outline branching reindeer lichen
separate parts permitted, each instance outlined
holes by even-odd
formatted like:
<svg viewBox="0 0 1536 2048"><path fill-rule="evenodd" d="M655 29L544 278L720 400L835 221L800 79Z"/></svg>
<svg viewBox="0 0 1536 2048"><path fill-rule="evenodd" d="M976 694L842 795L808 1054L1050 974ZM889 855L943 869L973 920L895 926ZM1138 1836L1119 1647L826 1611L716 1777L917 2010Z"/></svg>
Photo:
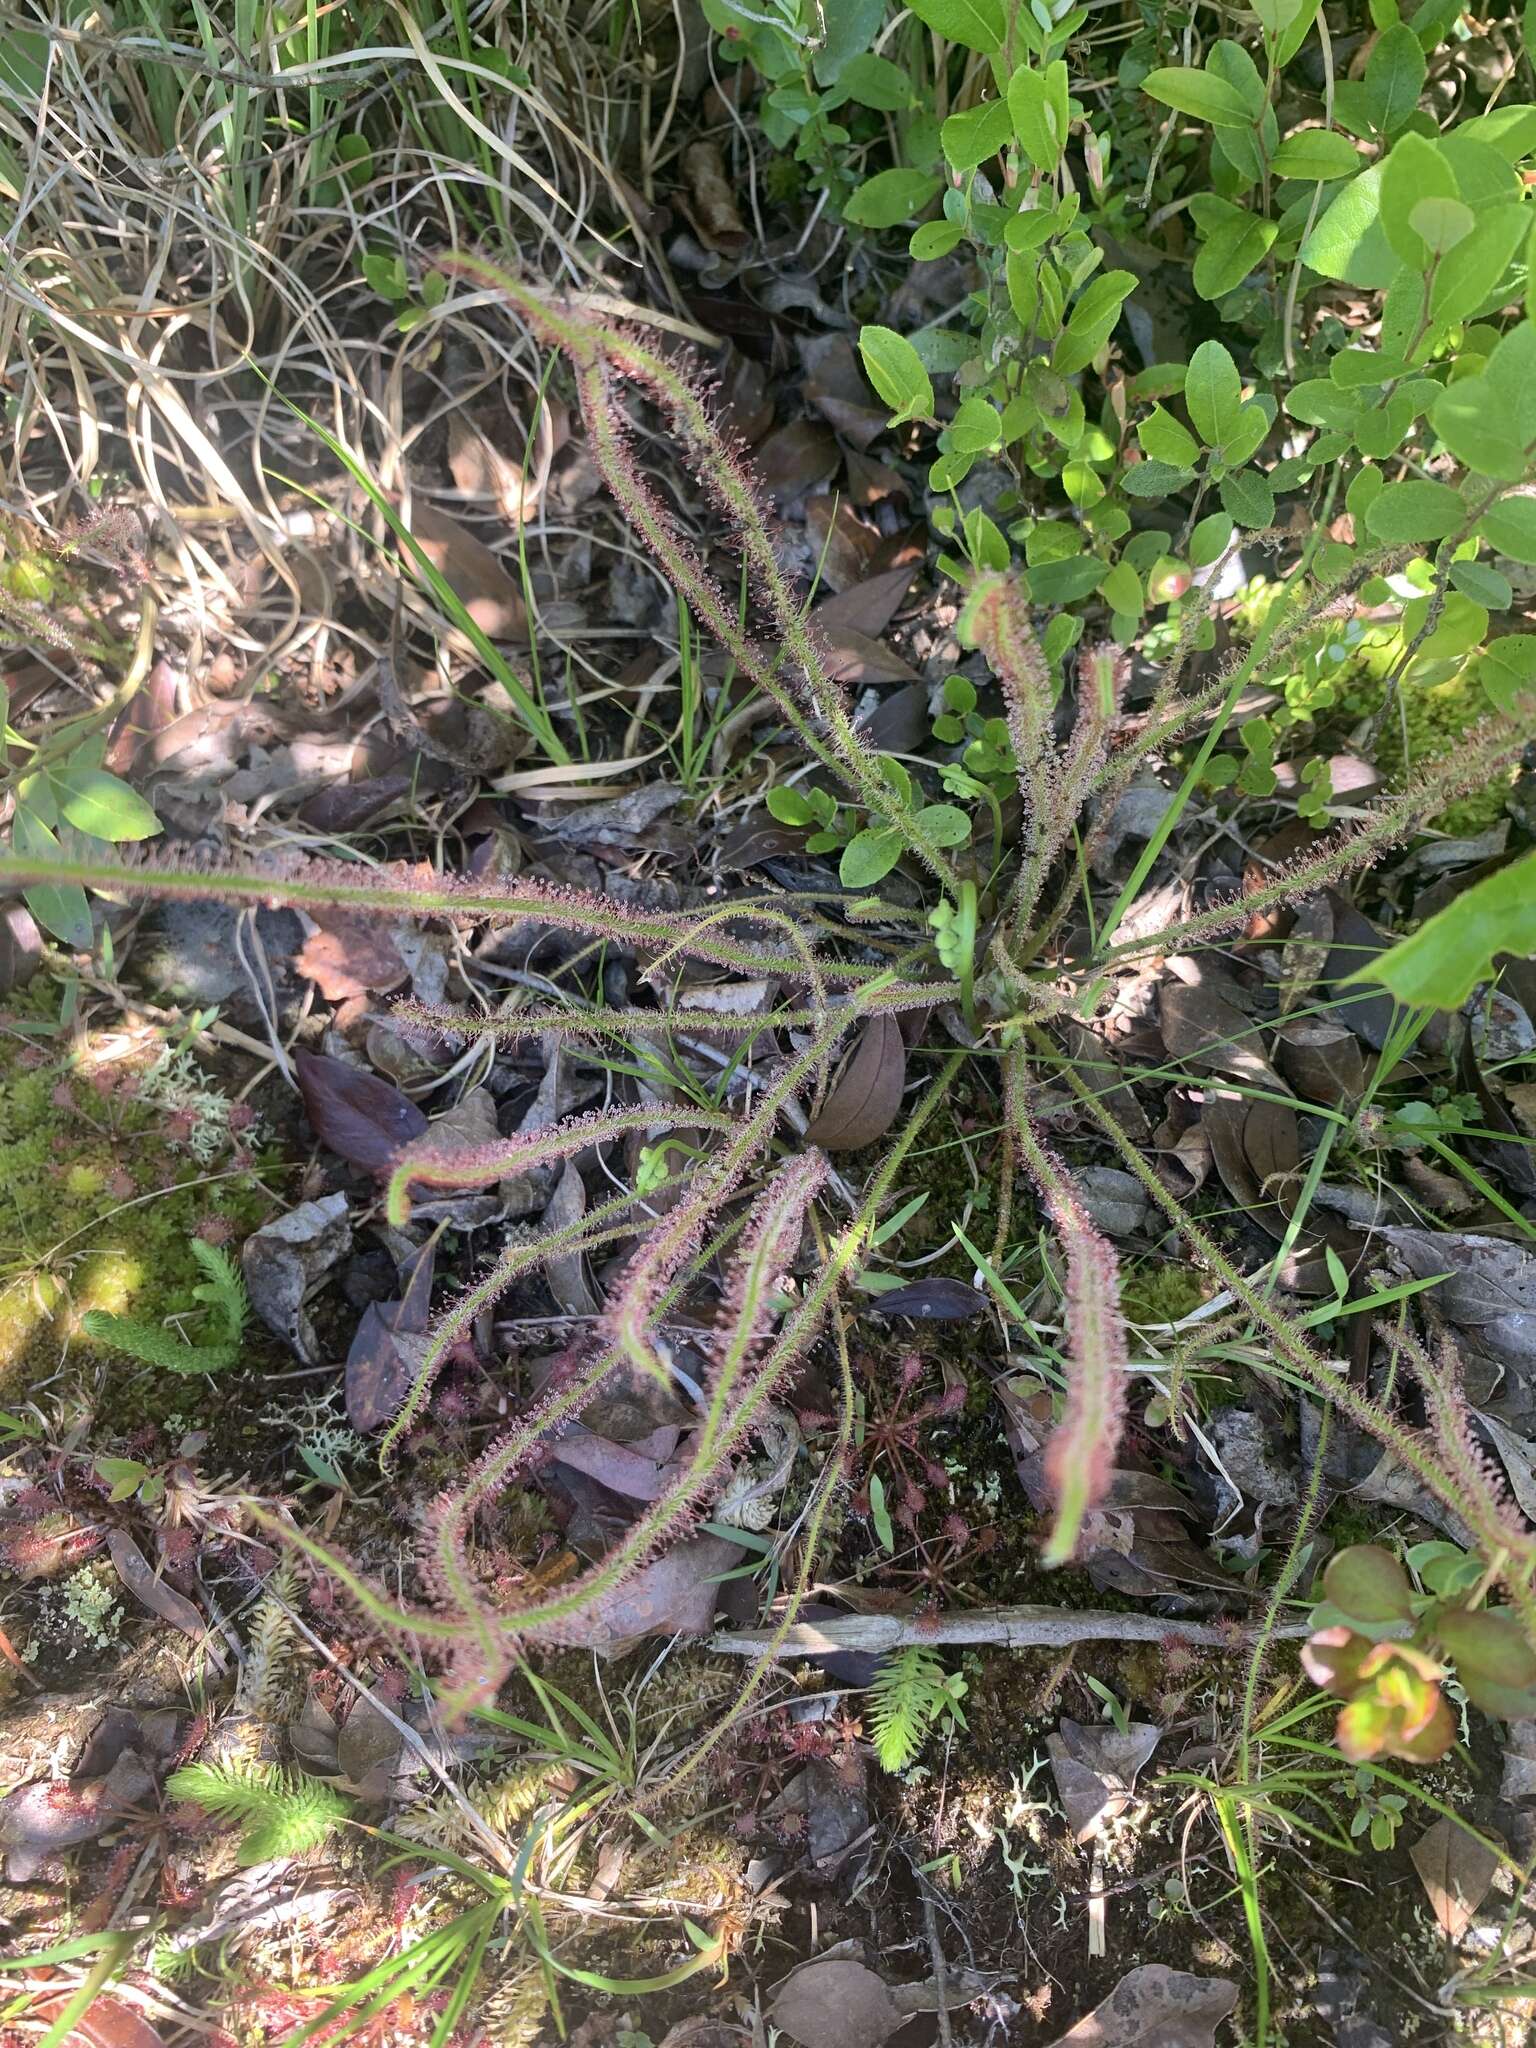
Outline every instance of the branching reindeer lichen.
<svg viewBox="0 0 1536 2048"><path fill-rule="evenodd" d="M1273 1350L1278 1368L1378 1436L1440 1500L1468 1513L1469 1454L1455 1401L1431 1397L1429 1430L1415 1432L1345 1379L1197 1226L1058 1052L1047 1028L1053 1016L1090 1015L1105 977L1119 964L1223 934L1254 914L1357 872L1468 788L1515 763L1536 726L1536 705L1484 722L1453 760L1254 887L1150 937L1116 940L1121 920L1173 828L1159 828L1083 961L1066 966L1050 950L1079 889L1072 848L1138 767L1206 722L1189 789L1247 686L1262 682L1299 634L1383 562L1364 550L1317 581L1310 542L1249 649L1226 676L1183 692L1195 632L1186 626L1146 715L1124 719L1117 651L1091 645L1078 656L1075 721L1058 744L1050 680L1023 588L1006 574L978 573L967 596L962 630L985 655L1007 709L1023 816L1019 842L993 875L954 837L955 806L928 804L868 746L785 577L751 475L689 373L645 343L465 258L452 267L501 292L516 315L569 361L593 455L619 508L691 609L799 743L938 895L927 929L862 891L839 922L806 914L793 897L731 903L701 916L653 910L521 879L503 886L288 861L262 872L0 857L0 876L149 894L330 907L471 926L526 919L593 936L646 958L659 1008L602 1013L542 1009L487 1023L454 1009L407 1006L408 1022L463 1038L541 1032L602 1037L782 1032L792 1048L759 1074L742 1114L656 1104L610 1110L452 1159L417 1149L398 1166L386 1196L392 1221L407 1219L413 1188L471 1185L670 1125L700 1134L712 1149L667 1186L671 1207L650 1223L640 1194L623 1194L514 1245L438 1317L381 1458L394 1459L446 1359L480 1310L542 1261L638 1238L593 1338L426 1516L419 1605L389 1599L351 1563L292 1525L280 1533L338 1579L375 1619L449 1666L454 1705L486 1698L521 1645L586 1639L615 1601L706 1515L763 1418L829 1325L837 1333L839 1296L869 1250L901 1165L974 1048L980 1087L991 1088L1003 1054L1005 1158L1019 1164L1061 1240L1067 1277L1068 1397L1046 1459L1057 1508L1045 1560L1065 1564L1110 1482L1125 1408L1127 1364L1115 1259L1067 1166L1042 1139L1033 1116L1038 1081L1062 1067L1089 1114ZM719 1268L725 1275L697 1421L682 1470L601 1560L560 1585L533 1583L490 1600L471 1556L474 1518L544 1451L623 1367L669 1380L664 1319ZM793 1106L813 1095L840 1049L875 1017L950 1012L958 1041L888 1141L850 1215L825 1205L826 1164L813 1149L782 1156ZM760 616L744 626L634 462L625 391L653 400L733 533ZM681 954L726 974L775 979L789 993L768 1015L702 1017L664 999L668 965ZM1536 1549L1479 1497L1479 1535L1528 1627L1536 1623ZM824 1247L816 1272L795 1291L780 1285L808 1223ZM813 1539L842 1481L837 1454L817 1481L805 1526ZM883 921L895 935L892 965L869 965L867 935ZM816 1563L810 1539L789 1590L786 1628ZM839 1438L851 1438L851 1394L846 1370ZM719 1741L718 1728L696 1749L689 1769Z"/></svg>

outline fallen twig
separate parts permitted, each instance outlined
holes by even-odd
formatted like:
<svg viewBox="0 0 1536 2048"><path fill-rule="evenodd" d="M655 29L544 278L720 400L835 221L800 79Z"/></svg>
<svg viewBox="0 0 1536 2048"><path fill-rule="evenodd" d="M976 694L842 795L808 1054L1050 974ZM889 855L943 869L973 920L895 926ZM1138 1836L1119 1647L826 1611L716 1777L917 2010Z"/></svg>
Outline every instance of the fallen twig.
<svg viewBox="0 0 1536 2048"><path fill-rule="evenodd" d="M1255 1632L1245 1624L1195 1622L1137 1613L1079 1612L1032 1605L931 1614L851 1614L793 1625L780 1640L772 1629L722 1631L710 1638L710 1647L719 1653L755 1657L770 1654L783 1661L846 1652L880 1653L913 1644L932 1645L990 1644L1013 1648L1061 1648L1084 1642L1114 1640L1144 1642L1177 1641L1205 1647L1235 1649L1250 1643ZM1304 1638L1310 1631L1303 1623L1273 1630L1274 1637Z"/></svg>

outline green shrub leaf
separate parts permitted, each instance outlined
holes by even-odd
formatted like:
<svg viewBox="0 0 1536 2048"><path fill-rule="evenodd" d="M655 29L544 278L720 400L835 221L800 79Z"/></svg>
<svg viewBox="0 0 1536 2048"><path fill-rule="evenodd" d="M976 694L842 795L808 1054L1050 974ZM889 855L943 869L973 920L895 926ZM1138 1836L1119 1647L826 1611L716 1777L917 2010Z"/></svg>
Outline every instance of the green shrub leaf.
<svg viewBox="0 0 1536 2048"><path fill-rule="evenodd" d="M1492 703L1504 710L1512 709L1518 697L1536 695L1536 635L1510 634L1497 639L1480 654L1475 665L1476 679ZM1495 572L1484 570L1485 575L1493 576ZM1479 567L1483 565L1460 565L1464 567Z"/></svg>
<svg viewBox="0 0 1536 2048"><path fill-rule="evenodd" d="M859 349L865 372L877 394L891 410L890 426L933 417L935 401L932 383L913 344L890 328L868 324L860 329Z"/></svg>
<svg viewBox="0 0 1536 2048"><path fill-rule="evenodd" d="M109 842L139 841L158 834L162 828L153 808L126 783L103 769L66 768L50 772L49 780L62 817L77 829Z"/></svg>
<svg viewBox="0 0 1536 2048"><path fill-rule="evenodd" d="M1235 431L1242 417L1242 382L1233 357L1222 343L1213 340L1202 343L1192 355L1185 381L1184 396L1194 427L1208 447L1217 448Z"/></svg>
<svg viewBox="0 0 1536 2048"><path fill-rule="evenodd" d="M881 172L858 187L844 207L844 217L854 225L874 229L888 228L910 219L928 205L941 188L942 180L936 174L905 168L897 168Z"/></svg>
<svg viewBox="0 0 1536 2048"><path fill-rule="evenodd" d="M1430 408L1433 427L1452 455L1469 468L1498 481L1517 482L1524 476L1526 465L1522 449L1511 439L1507 416L1500 413L1495 384L1485 375L1460 378L1445 388Z"/></svg>
<svg viewBox="0 0 1536 2048"><path fill-rule="evenodd" d="M1416 107L1426 78L1427 63L1416 33L1403 22L1395 22L1379 36L1368 61L1364 79L1365 102L1373 124L1382 135L1392 136L1404 125Z"/></svg>
<svg viewBox="0 0 1536 2048"><path fill-rule="evenodd" d="M1008 86L1008 104L1015 133L1035 167L1048 175L1057 168L1066 147L1068 120L1068 75L1066 63L1057 59L1042 72L1027 64L1016 69Z"/></svg>
<svg viewBox="0 0 1536 2048"><path fill-rule="evenodd" d="M1321 275L1365 289L1380 289L1390 286L1400 271L1400 261L1384 233L1380 219L1382 165L1373 165L1354 178L1336 194L1320 220L1301 246L1301 261Z"/></svg>
<svg viewBox="0 0 1536 2048"><path fill-rule="evenodd" d="M1282 141L1271 162L1271 170L1276 177L1313 181L1329 181L1353 175L1363 164L1356 146L1337 130L1307 129L1290 135Z"/></svg>
<svg viewBox="0 0 1536 2048"><path fill-rule="evenodd" d="M1224 508L1239 525L1249 530L1260 530L1273 524L1275 516L1275 501L1273 491L1266 480L1254 471L1245 469L1233 473L1221 480L1219 494Z"/></svg>
<svg viewBox="0 0 1536 2048"><path fill-rule="evenodd" d="M920 21L949 40L987 55L995 54L1001 49L1006 33L1006 21L1003 0L909 0L910 10Z"/></svg>
<svg viewBox="0 0 1536 2048"><path fill-rule="evenodd" d="M1387 485L1377 496L1366 515L1366 527L1375 538L1389 545L1441 540L1463 523L1467 509L1459 494L1447 485L1415 479Z"/></svg>
<svg viewBox="0 0 1536 2048"><path fill-rule="evenodd" d="M1137 428L1138 442L1147 456L1176 469L1193 469L1200 457L1199 445L1187 429L1159 404Z"/></svg>
<svg viewBox="0 0 1536 2048"><path fill-rule="evenodd" d="M1150 96L1172 109L1220 128L1250 130L1255 117L1243 97L1231 83L1207 70L1199 70L1187 67L1166 67L1152 70L1142 82L1142 89Z"/></svg>
<svg viewBox="0 0 1536 2048"><path fill-rule="evenodd" d="M836 82L839 91L858 104L879 111L904 111L914 105L915 89L911 74L890 60L868 51L854 58L839 70Z"/></svg>
<svg viewBox="0 0 1536 2048"><path fill-rule="evenodd" d="M1464 1003L1478 982L1491 976L1494 956L1503 952L1521 958L1536 956L1536 855L1531 855L1470 887L1416 931L1348 977L1349 982L1368 981L1385 986L1401 1003L1414 1007L1454 1009Z"/></svg>
<svg viewBox="0 0 1536 2048"><path fill-rule="evenodd" d="M951 116L941 126L941 143L946 160L958 171L974 169L1006 147L1013 137L1013 122L1008 103L1003 100L992 100Z"/></svg>
<svg viewBox="0 0 1536 2048"><path fill-rule="evenodd" d="M1536 497L1510 496L1498 502L1479 520L1477 532L1495 551L1523 565L1536 565Z"/></svg>
<svg viewBox="0 0 1536 2048"><path fill-rule="evenodd" d="M1238 209L1209 234L1195 258L1192 275L1197 294L1211 302L1236 289L1260 263L1279 235L1278 224Z"/></svg>
<svg viewBox="0 0 1536 2048"><path fill-rule="evenodd" d="M1413 268L1425 272L1440 252L1440 239L1449 234L1451 247L1471 230L1474 216L1460 202L1457 177L1439 147L1416 133L1407 133L1396 143L1383 168L1380 191L1380 223L1394 253Z"/></svg>

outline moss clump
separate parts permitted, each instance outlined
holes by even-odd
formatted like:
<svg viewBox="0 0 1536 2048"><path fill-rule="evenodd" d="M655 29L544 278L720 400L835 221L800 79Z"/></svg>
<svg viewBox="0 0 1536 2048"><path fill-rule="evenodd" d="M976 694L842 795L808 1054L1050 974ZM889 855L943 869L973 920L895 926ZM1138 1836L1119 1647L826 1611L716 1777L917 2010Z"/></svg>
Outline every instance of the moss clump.
<svg viewBox="0 0 1536 2048"><path fill-rule="evenodd" d="M1204 1275L1187 1265L1171 1263L1141 1263L1124 1277L1121 1294L1122 1306L1127 1319L1138 1325L1176 1323L1199 1307L1209 1298L1210 1288Z"/></svg>
<svg viewBox="0 0 1536 2048"><path fill-rule="evenodd" d="M132 1043L120 1033L97 1040L86 1034L63 1057L10 1035L0 1039L0 1200L6 1215L0 1234L0 1401L14 1405L56 1374L64 1353L84 1368L106 1365L117 1353L84 1333L80 1319L92 1308L156 1323L189 1304L202 1276L188 1245L195 1234L228 1245L249 1234L270 1208L245 1148L240 1116L184 1053L169 1058L157 1034ZM110 1376L113 1394L137 1409L122 1422L156 1421L187 1394L183 1377L135 1370Z"/></svg>
<svg viewBox="0 0 1536 2048"><path fill-rule="evenodd" d="M1469 657L1485 635L1488 615L1457 592L1446 599L1439 623L1422 644L1401 678L1396 698L1377 735L1373 763L1391 788L1403 787L1416 774L1454 754L1463 735L1493 708L1477 679L1477 661ZM1332 626L1318 653L1308 655L1296 673L1278 680L1292 718L1311 718L1319 731L1342 743L1353 726L1381 711L1389 678L1427 617L1428 600L1424 596L1405 600L1397 623L1353 620ZM1454 837L1472 837L1492 827L1504 814L1508 787L1496 783L1456 801L1430 821L1433 828ZM1284 586L1257 577L1236 598L1230 624L1241 639L1252 639L1268 618ZM1382 585L1379 593L1388 604L1400 599L1402 588Z"/></svg>
<svg viewBox="0 0 1536 2048"><path fill-rule="evenodd" d="M1404 783L1412 773L1455 752L1458 743L1468 729L1489 713L1490 706L1468 663L1448 679L1418 682L1410 669L1398 702L1383 721L1378 741L1376 764L1394 786ZM1454 803L1432 821L1436 828L1454 837L1472 837L1493 827L1504 814L1509 787L1496 781ZM1377 709L1383 698L1378 686L1366 710Z"/></svg>

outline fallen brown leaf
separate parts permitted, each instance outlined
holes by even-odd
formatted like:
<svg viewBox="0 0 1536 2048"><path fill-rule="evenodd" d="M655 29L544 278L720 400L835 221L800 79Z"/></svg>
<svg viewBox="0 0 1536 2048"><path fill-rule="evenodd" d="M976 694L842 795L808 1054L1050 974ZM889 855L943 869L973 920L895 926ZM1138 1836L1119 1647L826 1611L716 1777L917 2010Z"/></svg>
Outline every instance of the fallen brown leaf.
<svg viewBox="0 0 1536 2048"><path fill-rule="evenodd" d="M107 1548L117 1574L128 1591L149 1611L176 1628L196 1639L202 1638L206 1630L204 1618L193 1604L159 1577L128 1534L122 1530L112 1530L107 1536Z"/></svg>
<svg viewBox="0 0 1536 2048"><path fill-rule="evenodd" d="M727 343L721 355L715 401L717 416L722 427L748 445L755 444L773 426L774 406L768 390L766 373L761 365L731 343Z"/></svg>
<svg viewBox="0 0 1536 2048"><path fill-rule="evenodd" d="M886 428L888 409L878 404L863 375L849 339L842 334L820 335L801 344L801 354L807 368L803 396L841 436L858 451L865 451Z"/></svg>
<svg viewBox="0 0 1536 2048"><path fill-rule="evenodd" d="M359 1321L346 1360L344 1380L346 1411L350 1424L362 1433L379 1428L397 1412L422 1366L435 1261L435 1236L402 1268L403 1292L399 1301L367 1304Z"/></svg>
<svg viewBox="0 0 1536 2048"><path fill-rule="evenodd" d="M880 536L859 519L844 497L827 495L809 499L806 509L806 533L815 551L821 587L836 593L851 587L867 577Z"/></svg>
<svg viewBox="0 0 1536 2048"><path fill-rule="evenodd" d="M1258 1027L1231 998L1232 983L1207 963L1181 957L1169 960L1170 974L1160 987L1160 1018L1163 1041L1171 1058L1194 1068L1221 1073L1283 1092L1283 1084L1260 1049Z"/></svg>
<svg viewBox="0 0 1536 2048"><path fill-rule="evenodd" d="M0 1849L5 1852L6 1874L12 1883L27 1882L51 1855L102 1835L128 1809L146 1800L154 1791L154 1779L137 1750L123 1750L104 1777L46 1780L18 1787L0 1799Z"/></svg>
<svg viewBox="0 0 1536 2048"><path fill-rule="evenodd" d="M708 139L692 143L683 151L682 168L687 184L686 211L702 242L713 251L730 256L738 255L751 239L740 215L719 144Z"/></svg>
<svg viewBox="0 0 1536 2048"><path fill-rule="evenodd" d="M821 635L832 637L851 631L869 640L878 640L897 612L911 584L914 570L906 565L882 572L843 592L826 599L815 607L811 618Z"/></svg>
<svg viewBox="0 0 1536 2048"><path fill-rule="evenodd" d="M908 2017L883 1980L863 1963L850 1956L828 1956L806 1963L777 1987L769 2015L773 2025L805 2048L878 2048Z"/></svg>
<svg viewBox="0 0 1536 2048"><path fill-rule="evenodd" d="M1458 1942L1467 1931L1498 1870L1498 1860L1491 1848L1454 1820L1442 1816L1411 1846L1409 1853L1439 1925L1449 1941Z"/></svg>
<svg viewBox="0 0 1536 2048"><path fill-rule="evenodd" d="M390 991L402 985L408 973L387 927L380 920L341 910L321 910L313 914L314 929L308 934L293 962L301 974L314 981L327 1001L337 1003L368 994Z"/></svg>
<svg viewBox="0 0 1536 2048"><path fill-rule="evenodd" d="M753 451L753 459L768 495L781 507L804 497L831 478L838 468L840 454L835 438L826 427L810 419L790 423L767 436Z"/></svg>
<svg viewBox="0 0 1536 2048"><path fill-rule="evenodd" d="M1057 1733L1047 1737L1047 1749L1056 1786L1076 1840L1083 1844L1101 1827L1126 1812L1132 1802L1137 1775L1155 1750L1163 1731L1153 1724L1130 1724L1124 1732L1108 1726L1098 1727L1063 1718Z"/></svg>
<svg viewBox="0 0 1536 2048"><path fill-rule="evenodd" d="M906 1078L906 1050L896 1018L878 1015L865 1025L850 1055L832 1085L820 1111L806 1129L806 1143L831 1151L855 1151L875 1142L886 1133L898 1114Z"/></svg>
<svg viewBox="0 0 1536 2048"><path fill-rule="evenodd" d="M425 556L449 583L476 624L490 639L527 639L527 617L522 593L495 553L456 519L422 497L412 498L410 531Z"/></svg>
<svg viewBox="0 0 1536 2048"><path fill-rule="evenodd" d="M88 2010L74 2021L64 2048L165 2048L164 2036L132 2008L116 1998L99 1996L92 2001ZM37 2019L56 2020L68 2004L68 1994L48 1999L34 2009Z"/></svg>
<svg viewBox="0 0 1536 2048"><path fill-rule="evenodd" d="M1131 1969L1104 2001L1052 2044L1050 2048L1214 2048L1217 2027L1235 2009L1239 1988L1228 1979L1199 1977L1154 1963Z"/></svg>
<svg viewBox="0 0 1536 2048"><path fill-rule="evenodd" d="M614 1655L643 1636L657 1633L694 1635L709 1631L719 1596L718 1577L742 1559L742 1547L713 1534L699 1534L679 1544L608 1593L587 1601L568 1625L569 1645Z"/></svg>

